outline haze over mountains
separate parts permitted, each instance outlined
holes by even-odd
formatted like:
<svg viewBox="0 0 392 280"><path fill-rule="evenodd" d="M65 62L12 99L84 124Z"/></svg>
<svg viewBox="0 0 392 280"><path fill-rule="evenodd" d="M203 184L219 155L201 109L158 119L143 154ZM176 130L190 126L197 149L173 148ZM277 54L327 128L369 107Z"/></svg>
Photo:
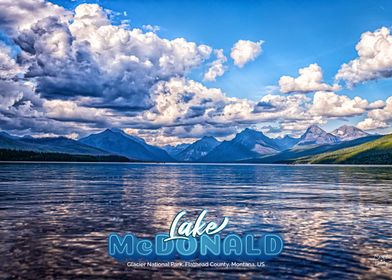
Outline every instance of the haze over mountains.
<svg viewBox="0 0 392 280"><path fill-rule="evenodd" d="M275 139L274 139L277 144L283 149L288 149L292 147L296 144L297 144L299 140L298 138L294 138L288 135L283 136L285 137L279 137Z"/></svg>
<svg viewBox="0 0 392 280"><path fill-rule="evenodd" d="M27 136L23 137L17 137L1 131L0 136L0 149L22 150L40 152L53 152L73 154L90 155L110 155L111 153L107 151L103 150L87 145L75 140L62 137L35 138Z"/></svg>
<svg viewBox="0 0 392 280"><path fill-rule="evenodd" d="M198 161L209 153L221 143L218 140L211 136L205 136L199 140L195 141L194 143L189 145L184 149L178 153L172 155L176 160L181 161Z"/></svg>
<svg viewBox="0 0 392 280"><path fill-rule="evenodd" d="M174 157L181 152L191 145L192 144L185 143L184 144L174 145L166 145L162 147L170 156Z"/></svg>
<svg viewBox="0 0 392 280"><path fill-rule="evenodd" d="M156 147L147 143L142 138L130 135L119 129L113 128L82 138L77 141L63 137L40 138L12 136L4 132L0 132L0 149L9 150L61 153L76 155L94 155L105 156L110 155L126 157L130 160L152 162L242 162L268 163L291 162L301 158L352 147L376 140L382 136L371 135L357 128L350 126L343 126L330 133L313 124L304 133L301 137L295 138L288 136L273 139L266 136L262 132L247 128L240 132L232 139L221 142L210 136L206 136L190 144L182 144L175 146Z"/></svg>
<svg viewBox="0 0 392 280"><path fill-rule="evenodd" d="M97 134L92 134L86 137L79 140L79 142L99 149L104 150L110 153L124 156L131 159L145 161L157 161L162 162L169 161L173 161L173 160L166 151L158 147L153 146L146 143L144 139L138 137L132 136L118 129L106 129L106 130Z"/></svg>
<svg viewBox="0 0 392 280"><path fill-rule="evenodd" d="M279 152L282 148L273 140L266 136L261 132L247 128L241 132L236 135L232 140L228 141L224 141L204 157L199 160L205 162L229 162L236 161L247 158L254 158L262 156L260 155L273 154Z"/></svg>

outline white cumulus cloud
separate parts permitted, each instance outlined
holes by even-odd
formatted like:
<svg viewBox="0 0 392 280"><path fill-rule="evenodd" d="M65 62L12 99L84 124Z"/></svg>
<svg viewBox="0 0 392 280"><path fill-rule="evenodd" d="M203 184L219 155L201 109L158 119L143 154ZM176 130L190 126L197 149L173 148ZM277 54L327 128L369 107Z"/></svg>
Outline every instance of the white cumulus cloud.
<svg viewBox="0 0 392 280"><path fill-rule="evenodd" d="M183 76L196 67L200 66L211 54L212 48L206 45L198 45L183 38L178 38L171 40L164 39L151 32L145 33L137 28L129 30L111 23L106 11L96 4L81 4L76 8L71 22L65 22L55 16L43 18L33 23L30 28L19 31L15 41L22 50L21 56L25 58L24 63L29 66L26 75L30 78L35 78L37 82L37 88L42 94L47 99L91 96L89 106L102 107L109 107L113 109L130 111L143 110L151 106L149 102L149 89L156 83L162 80L167 80L175 76Z"/></svg>
<svg viewBox="0 0 392 280"><path fill-rule="evenodd" d="M376 129L389 127L389 125L392 121L392 97L390 97L385 101L386 105L382 108L377 108L368 112L367 118L359 123L358 126L359 127L363 129L367 129L372 130Z"/></svg>
<svg viewBox="0 0 392 280"><path fill-rule="evenodd" d="M50 2L43 0L0 0L0 25L3 30L11 34L16 35L18 31L30 28L33 24L42 19L50 16L59 17L62 22L66 22L71 18L71 13L63 8Z"/></svg>
<svg viewBox="0 0 392 280"><path fill-rule="evenodd" d="M389 125L383 121L377 120L370 118L365 118L364 120L360 122L356 125L359 129L366 130L374 130L378 129L385 128L389 127Z"/></svg>
<svg viewBox="0 0 392 280"><path fill-rule="evenodd" d="M233 60L235 65L241 68L246 64L249 62L254 60L261 54L263 41L261 40L257 42L253 42L248 40L238 40L234 45L231 50L231 54L230 55Z"/></svg>
<svg viewBox="0 0 392 280"><path fill-rule="evenodd" d="M343 95L339 95L333 92L320 92L322 91L314 93L313 102L311 109L311 112L318 115L326 117L348 117L358 115L360 115L369 110L382 108L385 106L385 102L380 100L370 103L367 100L357 96L351 99L347 96Z"/></svg>
<svg viewBox="0 0 392 280"><path fill-rule="evenodd" d="M323 75L321 67L317 64L310 64L310 66L299 69L299 76L296 78L289 76L282 76L279 81L280 91L283 93L291 93L295 92L300 93L308 93L318 91L335 91L341 88L337 85L329 85L323 82Z"/></svg>
<svg viewBox="0 0 392 280"><path fill-rule="evenodd" d="M226 70L226 66L223 64L228 61L227 60L226 56L224 54L222 49L220 49L214 51L217 59L211 63L210 67L204 75L203 81L215 81L217 77L223 76Z"/></svg>
<svg viewBox="0 0 392 280"><path fill-rule="evenodd" d="M366 32L362 34L359 43L355 46L359 57L347 63L342 65L336 76L336 80L344 80L349 87L355 86L357 84L372 80L383 78L390 78L392 75L392 36L390 35L390 31L387 27L383 27L373 32Z"/></svg>

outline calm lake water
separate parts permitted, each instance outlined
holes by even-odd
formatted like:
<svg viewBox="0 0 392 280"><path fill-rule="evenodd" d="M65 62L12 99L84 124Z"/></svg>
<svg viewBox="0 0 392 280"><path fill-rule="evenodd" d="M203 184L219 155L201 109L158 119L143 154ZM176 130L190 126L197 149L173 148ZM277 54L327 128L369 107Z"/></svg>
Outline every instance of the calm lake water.
<svg viewBox="0 0 392 280"><path fill-rule="evenodd" d="M372 279L392 279L392 167L330 166L210 165L175 164L171 165L141 164L90 164L46 163L4 164L0 165L0 278L41 279L112 278L199 279L209 278L232 279ZM182 209L187 209L191 215L196 215L203 209L208 209L210 219L220 219L225 215L231 220L225 231L232 231L236 233L273 231L281 234L286 244L281 256L258 269L219 270L207 269L131 269L109 257L107 253L107 235L112 232L130 232L143 237L150 237L159 232L167 232L174 216Z"/></svg>

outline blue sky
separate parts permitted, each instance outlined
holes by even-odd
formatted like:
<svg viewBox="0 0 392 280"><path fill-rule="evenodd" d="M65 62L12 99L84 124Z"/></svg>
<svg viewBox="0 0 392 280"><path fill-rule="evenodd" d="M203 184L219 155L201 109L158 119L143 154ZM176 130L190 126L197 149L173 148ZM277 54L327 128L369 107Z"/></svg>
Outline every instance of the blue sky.
<svg viewBox="0 0 392 280"><path fill-rule="evenodd" d="M387 133L391 131L392 115L391 81L392 61L390 54L392 50L392 1L132 1L119 0L109 1L19 0L11 10L6 4L0 12L0 50L4 53L5 73L0 72L5 88L9 88L5 105L12 115L0 113L0 123L3 129L18 134L64 135L78 137L113 126L121 128L157 143L189 141L207 135L230 137L246 127L255 127L272 136L287 134L298 135L311 124L317 124L329 131L343 124L355 125L369 131ZM205 78L211 69L222 72L214 78ZM156 26L160 29L151 34L145 25ZM356 44L360 44L361 52L356 51ZM341 80L334 80L338 73Z"/></svg>

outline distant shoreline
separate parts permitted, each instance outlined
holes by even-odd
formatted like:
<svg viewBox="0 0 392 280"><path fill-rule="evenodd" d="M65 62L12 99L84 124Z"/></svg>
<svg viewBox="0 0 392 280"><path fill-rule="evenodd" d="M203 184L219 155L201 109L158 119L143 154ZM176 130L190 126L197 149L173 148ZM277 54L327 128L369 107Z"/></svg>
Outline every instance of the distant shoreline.
<svg viewBox="0 0 392 280"><path fill-rule="evenodd" d="M106 162L131 162L131 160L127 158L122 156L112 155L100 155L78 154L72 154L52 152L29 151L21 150L4 149L0 149L0 161L17 162L25 161L26 162L32 161L43 162Z"/></svg>
<svg viewBox="0 0 392 280"><path fill-rule="evenodd" d="M253 161L253 162L245 160L234 162L208 162L174 161L146 161L132 160L123 156L113 155L99 155L77 154L71 154L52 152L26 151L22 150L0 149L0 163L122 163L145 164L149 164L168 165L172 164L177 165L254 165L271 165L294 166L340 166L338 165L347 166L392 166L392 164L372 163L337 163L329 162L319 163L303 162L291 160L273 162Z"/></svg>
<svg viewBox="0 0 392 280"><path fill-rule="evenodd" d="M300 163L296 164L280 163L248 163L238 162L240 163L232 162L171 162L156 162L138 161L140 162L132 161L127 162L115 161L34 161L30 160L26 161L18 160L0 160L0 164L70 164L106 164L110 165L114 164L135 165L186 165L211 166L215 165L236 166L276 166L299 167L303 166L314 167L329 167L333 166L340 167L338 166L355 167L387 167L392 168L392 164L346 164L324 163Z"/></svg>

